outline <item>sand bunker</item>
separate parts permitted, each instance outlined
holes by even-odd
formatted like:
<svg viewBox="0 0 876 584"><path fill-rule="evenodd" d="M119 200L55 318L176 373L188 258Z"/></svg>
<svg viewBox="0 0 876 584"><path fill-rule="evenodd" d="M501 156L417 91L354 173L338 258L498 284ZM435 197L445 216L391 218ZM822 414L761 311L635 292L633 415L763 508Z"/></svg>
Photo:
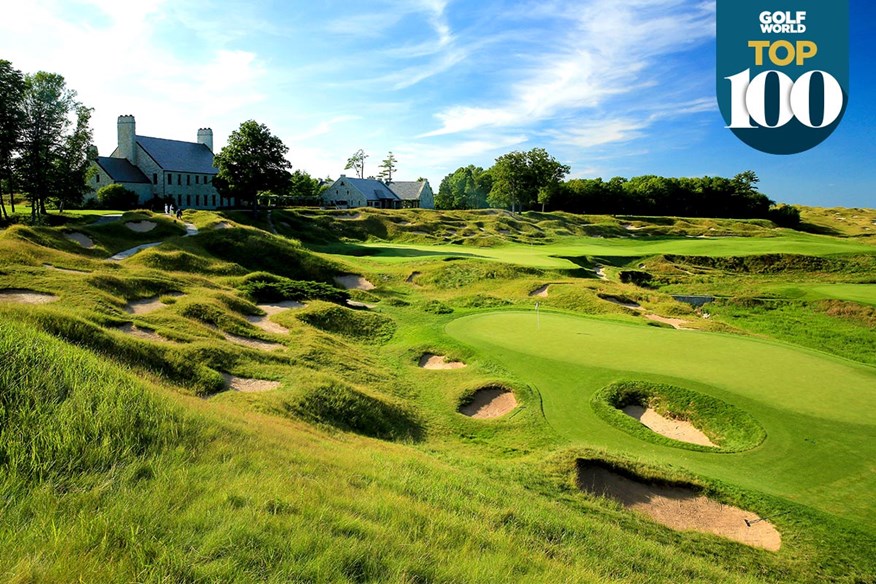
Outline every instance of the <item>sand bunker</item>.
<svg viewBox="0 0 876 584"><path fill-rule="evenodd" d="M238 377L227 374L223 374L226 389L247 393L254 393L270 391L280 387L280 382L247 378Z"/></svg>
<svg viewBox="0 0 876 584"><path fill-rule="evenodd" d="M223 221L218 223L213 226L213 229L220 230L228 229L232 227L229 223Z"/></svg>
<svg viewBox="0 0 876 584"><path fill-rule="evenodd" d="M406 278L405 282L408 283L414 283L414 279L422 273L418 271L414 271Z"/></svg>
<svg viewBox="0 0 876 584"><path fill-rule="evenodd" d="M598 278L602 280L606 280L608 279L604 269L604 266L598 264L595 268L595 273Z"/></svg>
<svg viewBox="0 0 876 584"><path fill-rule="evenodd" d="M600 298L607 301L620 306L633 310L639 311L644 310L639 303L632 301L620 298L613 296L605 295L607 296L600 296Z"/></svg>
<svg viewBox="0 0 876 584"><path fill-rule="evenodd" d="M153 230L157 226L156 222L145 220L137 222L129 222L125 223L126 227L131 230L138 233L145 233Z"/></svg>
<svg viewBox="0 0 876 584"><path fill-rule="evenodd" d="M367 291L372 290L376 287L361 275L349 274L348 275L338 276L334 277L334 281L339 285L346 289L353 289Z"/></svg>
<svg viewBox="0 0 876 584"><path fill-rule="evenodd" d="M64 234L65 238L76 243L82 247L88 249L94 248L95 244L93 240L88 236L82 233L76 232L72 233L68 233Z"/></svg>
<svg viewBox="0 0 876 584"><path fill-rule="evenodd" d="M125 306L125 310L129 313L139 315L145 315L165 307L167 305L161 302L158 296L155 296L150 298L131 301ZM166 295L177 297L183 295L179 293L175 293Z"/></svg>
<svg viewBox="0 0 876 584"><path fill-rule="evenodd" d="M345 220L357 220L361 218L361 214L357 212L355 213L339 214L335 216L336 219Z"/></svg>
<svg viewBox="0 0 876 584"><path fill-rule="evenodd" d="M578 487L592 494L609 497L621 503L627 508L644 514L656 522L676 530L691 530L714 534L755 547L777 552L781 546L781 535L771 523L741 509L713 501L689 488L648 484L627 478L598 464L578 462Z"/></svg>
<svg viewBox="0 0 876 584"><path fill-rule="evenodd" d="M223 332L224 337L229 341L239 345L258 350L270 351L285 348L282 344L245 337Z"/></svg>
<svg viewBox="0 0 876 584"><path fill-rule="evenodd" d="M421 357L418 364L420 368L435 370L440 370L457 369L466 367L466 364L461 362L448 362L446 356L429 353L424 353Z"/></svg>
<svg viewBox="0 0 876 584"><path fill-rule="evenodd" d="M488 419L502 416L510 412L517 406L517 401L513 393L507 389L500 387L487 387L476 391L471 402L459 408L460 413L467 416L478 419Z"/></svg>
<svg viewBox="0 0 876 584"><path fill-rule="evenodd" d="M672 439L685 442L704 446L717 447L705 434L688 421L666 418L650 408L646 408L639 405L628 405L621 410L626 414L638 420L652 431Z"/></svg>
<svg viewBox="0 0 876 584"><path fill-rule="evenodd" d="M44 262L43 266L45 268L64 273L82 275L90 273L89 271L85 270L80 270L58 267Z"/></svg>
<svg viewBox="0 0 876 584"><path fill-rule="evenodd" d="M56 301L58 297L54 295L21 289L8 289L0 291L0 302L4 302L30 304L45 304Z"/></svg>
<svg viewBox="0 0 876 584"><path fill-rule="evenodd" d="M128 323L119 327L115 327L115 330L141 339L160 342L166 341L165 339L150 329L138 327L132 323Z"/></svg>
<svg viewBox="0 0 876 584"><path fill-rule="evenodd" d="M546 284L528 293L530 297L544 297L544 298L548 297L548 289L550 285Z"/></svg>
<svg viewBox="0 0 876 584"><path fill-rule="evenodd" d="M671 318L664 317L654 314L648 314L644 316L650 320L667 324L678 330L693 330L682 325L688 324L688 320Z"/></svg>
<svg viewBox="0 0 876 584"><path fill-rule="evenodd" d="M267 332L278 334L287 334L291 331L279 324L269 320L269 316L251 316L246 316L247 321L257 327Z"/></svg>
<svg viewBox="0 0 876 584"><path fill-rule="evenodd" d="M376 305L348 299L346 303L349 307L359 309L372 309L376 307Z"/></svg>
<svg viewBox="0 0 876 584"><path fill-rule="evenodd" d="M300 309L305 307L306 305L302 303L294 301L282 301L280 302L256 305L268 315L272 315L290 309Z"/></svg>

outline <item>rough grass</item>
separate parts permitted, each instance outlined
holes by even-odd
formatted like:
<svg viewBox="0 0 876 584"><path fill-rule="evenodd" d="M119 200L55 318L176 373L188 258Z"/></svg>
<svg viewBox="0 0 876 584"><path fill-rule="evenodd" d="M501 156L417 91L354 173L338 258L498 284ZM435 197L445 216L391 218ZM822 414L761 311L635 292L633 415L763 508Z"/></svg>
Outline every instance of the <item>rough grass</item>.
<svg viewBox="0 0 876 584"><path fill-rule="evenodd" d="M297 318L301 321L323 331L339 335L357 341L383 343L388 341L393 335L396 329L396 324L391 318L375 312L360 311L322 302L313 302L306 308L296 313Z"/></svg>

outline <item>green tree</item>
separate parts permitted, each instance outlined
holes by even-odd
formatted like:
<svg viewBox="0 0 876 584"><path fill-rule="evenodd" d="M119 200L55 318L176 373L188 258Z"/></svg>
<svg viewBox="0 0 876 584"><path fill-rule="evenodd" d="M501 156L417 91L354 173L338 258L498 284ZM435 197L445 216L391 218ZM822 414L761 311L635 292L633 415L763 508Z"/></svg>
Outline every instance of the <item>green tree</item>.
<svg viewBox="0 0 876 584"><path fill-rule="evenodd" d="M88 166L88 145L92 139L89 124L91 111L76 100L76 92L66 87L63 76L53 73L39 72L25 77L25 90L22 102L22 109L24 118L18 169L22 190L31 203L33 221L46 213L45 202L49 196L55 196L59 201L74 201L84 193Z"/></svg>
<svg viewBox="0 0 876 584"><path fill-rule="evenodd" d="M540 190L544 193L545 203L549 197L548 193L555 193L563 179L570 171L570 167L559 162L543 148L534 148L528 152L515 151L498 157L491 171L493 183L488 200L492 206L509 207L514 211L531 206L538 201Z"/></svg>
<svg viewBox="0 0 876 584"><path fill-rule="evenodd" d="M306 172L302 170L296 170L291 174L289 188L289 195L296 204L307 204L316 202L319 198L319 194L320 181L312 177Z"/></svg>
<svg viewBox="0 0 876 584"><path fill-rule="evenodd" d="M289 186L291 164L285 157L289 149L279 137L273 136L265 124L260 124L253 120L244 121L229 137L227 145L215 156L214 163L219 170L214 180L214 185L223 197L235 197L240 201L246 201L252 205L254 213L258 213L258 192L263 191L281 192Z"/></svg>
<svg viewBox="0 0 876 584"><path fill-rule="evenodd" d="M383 160L379 166L381 170L378 175L378 178L387 182L392 182L392 174L397 168L397 160L392 151L389 151L387 158Z"/></svg>
<svg viewBox="0 0 876 584"><path fill-rule="evenodd" d="M21 72L13 68L10 62L5 60L0 60L0 207L3 217L9 219L3 198L4 186L9 190L12 212L15 212L13 192L13 156L19 146L23 123L23 111L21 107L25 89L24 77Z"/></svg>
<svg viewBox="0 0 876 584"><path fill-rule="evenodd" d="M120 184L115 183L104 186L97 191L96 196L99 206L104 209L125 210L133 209L139 202L137 194Z"/></svg>
<svg viewBox="0 0 876 584"><path fill-rule="evenodd" d="M466 167L461 167L452 173L444 177L440 183L438 192L435 198L435 207L441 209L471 209L484 207L492 184L491 176L483 168L470 165Z"/></svg>
<svg viewBox="0 0 876 584"><path fill-rule="evenodd" d="M370 156L365 153L363 149L359 149L349 158L345 167L345 170L353 169L360 179L365 177L364 172L365 159Z"/></svg>

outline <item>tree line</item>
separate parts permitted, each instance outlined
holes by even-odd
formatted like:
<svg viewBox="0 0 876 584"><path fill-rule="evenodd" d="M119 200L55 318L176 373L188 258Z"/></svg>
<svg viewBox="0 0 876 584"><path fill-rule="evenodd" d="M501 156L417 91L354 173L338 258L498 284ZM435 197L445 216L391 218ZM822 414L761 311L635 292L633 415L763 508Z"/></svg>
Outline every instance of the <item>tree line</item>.
<svg viewBox="0 0 876 584"><path fill-rule="evenodd" d="M46 213L46 202L50 201L60 207L79 204L87 191L86 180L96 153L91 147L92 137L90 121L93 110L77 101L77 92L67 87L63 76L41 71L34 74L24 74L6 60L0 60L0 211L4 219L8 219L4 195L8 192L11 211L15 212L14 192L22 193L31 204L31 218L35 222Z"/></svg>
<svg viewBox="0 0 876 584"><path fill-rule="evenodd" d="M564 180L571 168L561 163L540 147L526 152L512 152L498 157L491 168L485 169L471 165L457 169L443 178L435 199L436 208L445 209L469 209L490 206L521 210L534 209L594 214L707 217L754 219L769 219L782 226L795 227L800 223L799 210L789 205L779 205L757 190L758 178L755 172L747 170L731 178L706 176L676 178L648 175L629 178L615 177L607 181L597 178Z"/></svg>

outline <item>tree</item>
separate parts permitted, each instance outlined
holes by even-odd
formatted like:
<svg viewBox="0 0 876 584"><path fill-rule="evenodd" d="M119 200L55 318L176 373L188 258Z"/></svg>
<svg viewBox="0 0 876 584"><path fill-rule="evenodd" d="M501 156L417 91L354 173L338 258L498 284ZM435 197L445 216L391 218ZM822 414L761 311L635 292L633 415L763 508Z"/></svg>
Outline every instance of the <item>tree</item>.
<svg viewBox="0 0 876 584"><path fill-rule="evenodd" d="M88 145L92 139L89 124L91 111L76 100L76 92L66 87L66 82L61 75L43 72L25 76L25 90L22 102L23 119L18 170L23 191L32 204L32 220L46 213L45 206L46 199L52 194L60 200L74 200L85 192L84 186L88 167ZM76 122L71 131L72 119L75 115Z"/></svg>
<svg viewBox="0 0 876 584"><path fill-rule="evenodd" d="M561 163L542 148L534 148L528 152L515 151L498 157L490 172L493 178L493 185L488 199L491 205L504 207L510 206L513 211L531 206L538 201L539 191L543 189L547 200L547 193L555 193L563 179L570 171L570 167Z"/></svg>
<svg viewBox="0 0 876 584"><path fill-rule="evenodd" d="M366 154L363 149L359 149L349 158L344 170L353 169L359 178L364 178L364 171L365 159L370 156Z"/></svg>
<svg viewBox="0 0 876 584"><path fill-rule="evenodd" d="M252 205L254 213L258 213L258 200L257 196L260 191L282 191L289 186L291 164L285 157L289 149L279 137L274 136L266 126L253 120L244 121L229 137L227 145L214 157L214 164L219 170L213 184L223 197L235 197Z"/></svg>
<svg viewBox="0 0 876 584"><path fill-rule="evenodd" d="M378 167L382 169L377 177L386 182L392 182L392 174L397 168L396 164L397 160L390 150L387 157Z"/></svg>
<svg viewBox="0 0 876 584"><path fill-rule="evenodd" d="M306 172L302 170L296 170L291 174L289 188L289 195L295 204L311 204L316 202L319 198L319 194L320 181L312 177Z"/></svg>
<svg viewBox="0 0 876 584"><path fill-rule="evenodd" d="M492 185L492 178L483 168L470 165L466 167L461 167L443 178L439 186L439 191L435 198L435 207L441 209L466 209L481 208L486 205L486 199Z"/></svg>
<svg viewBox="0 0 876 584"><path fill-rule="evenodd" d="M101 208L123 210L133 209L138 204L139 200L137 194L120 184L115 183L106 185L99 189L96 194L97 201Z"/></svg>
<svg viewBox="0 0 876 584"><path fill-rule="evenodd" d="M23 121L23 112L21 106L24 95L25 85L24 77L21 72L13 68L10 62L5 60L0 60L0 208L4 217L9 219L3 199L4 184L10 193L10 202L13 214L15 210L13 192L13 155L18 148L21 136Z"/></svg>

